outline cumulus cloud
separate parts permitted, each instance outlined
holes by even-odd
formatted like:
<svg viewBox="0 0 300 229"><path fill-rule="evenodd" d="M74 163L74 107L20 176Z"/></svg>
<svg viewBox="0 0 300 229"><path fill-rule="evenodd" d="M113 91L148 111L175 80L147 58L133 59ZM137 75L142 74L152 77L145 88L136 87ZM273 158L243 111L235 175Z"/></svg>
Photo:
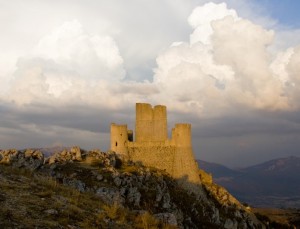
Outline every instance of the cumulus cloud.
<svg viewBox="0 0 300 229"><path fill-rule="evenodd" d="M113 3L95 1L88 4L80 5L80 14L66 3L60 5L60 13L56 13L57 5L42 3L35 7L40 9L38 15L28 16L32 7L29 3L19 15L23 15L16 24L7 23L5 33L10 34L1 42L0 65L0 111L1 115L0 140L2 147L25 147L50 145L59 141L65 145L78 144L84 147L108 147L109 137L109 126L110 122L128 123L130 128L134 128L134 102L146 102L154 104L164 104L168 106L170 126L179 121L193 122L194 149L200 149L202 159L211 159L206 156L211 155L218 159L223 153L225 162L230 151L233 160L238 152L251 155L253 151L262 152L272 141L269 153L283 145L279 140L283 136L288 140L284 147L299 141L292 138L299 133L299 82L300 50L295 33L267 29L254 23L262 20L253 20L253 14L242 13L248 20L241 16L241 6L236 10L228 8L225 3L216 4L211 2L194 8L200 1L160 1L146 2L135 0L130 3L119 1ZM240 4L251 11L248 1L227 1L235 6ZM36 23L37 29L33 28L32 23L37 18L42 19ZM156 62L153 78L150 71L155 64L155 56ZM107 28L103 29L100 25L107 22ZM269 140L265 145L264 139Z"/></svg>
<svg viewBox="0 0 300 229"><path fill-rule="evenodd" d="M17 68L14 74L14 79L12 80L8 98L19 104L41 103L52 104L56 102L64 104L69 103L80 102L80 101L92 104L100 101L104 102L109 93L108 89L110 84L118 83L124 78L125 72L123 64L123 60L119 52L117 45L112 37L105 35L93 35L86 33L78 21L74 20L65 23L41 39L33 49L30 55L19 59L17 63Z"/></svg>
<svg viewBox="0 0 300 229"><path fill-rule="evenodd" d="M193 44L200 41L205 44L210 44L211 39L210 38L210 37L213 33L213 28L212 30L211 22L219 19L222 19L227 16L232 16L236 21L238 18L236 11L231 9L227 9L227 5L224 3L217 4L210 2L206 4L195 8L190 16L189 15L188 21L189 23L194 29L193 33L190 36L190 43Z"/></svg>
<svg viewBox="0 0 300 229"><path fill-rule="evenodd" d="M157 67L155 71L154 82L160 88L161 94L159 99L170 105L176 110L196 113L201 116L218 116L226 114L235 114L243 110L265 110L269 111L280 110L290 110L300 107L297 98L298 92L292 93L297 89L300 58L298 54L298 48L289 49L283 52L270 52L269 48L274 42L274 31L266 29L238 16L236 10L228 9L225 3L218 4L208 3L195 9L187 20L194 29L191 35L189 43L183 42L176 42L157 57Z"/></svg>
<svg viewBox="0 0 300 229"><path fill-rule="evenodd" d="M286 110L298 108L296 100L298 79L297 71L298 49L294 48L279 52L270 52L268 48L273 44L274 36L274 31L266 29L238 16L237 12L232 9L228 9L226 3L216 4L211 2L202 6L196 7L188 18L188 22L193 29L189 42L175 42L156 58L157 67L154 71L153 82L149 81L140 82L128 81L125 77L126 73L123 60L116 42L111 36L102 34L88 34L78 20L66 22L41 38L28 56L19 58L10 87L8 95L2 97L18 104L30 104L39 103L60 105L81 104L115 108L127 103L133 103L137 101L146 101L154 103L165 103L172 109L184 112L193 112L201 116L217 116L234 112L239 108L267 110Z"/></svg>
<svg viewBox="0 0 300 229"><path fill-rule="evenodd" d="M269 47L274 43L274 31L265 29L248 20L241 18L235 10L227 8L225 3L216 4L211 2L194 9L188 19L190 26L194 29L191 34L189 42L175 42L156 58L157 67L154 71L153 82L146 80L142 82L129 81L125 77L126 73L123 59L119 51L118 46L113 37L102 34L88 34L78 20L66 22L41 38L32 50L30 55L23 58L19 58L9 92L3 99L13 101L18 104L78 105L108 107L115 109L137 101L144 101L154 103L165 103L171 109L183 112L191 112L203 117L227 115L234 113L238 110L289 110L298 108L298 73L299 48L292 48L279 52L269 51Z"/></svg>

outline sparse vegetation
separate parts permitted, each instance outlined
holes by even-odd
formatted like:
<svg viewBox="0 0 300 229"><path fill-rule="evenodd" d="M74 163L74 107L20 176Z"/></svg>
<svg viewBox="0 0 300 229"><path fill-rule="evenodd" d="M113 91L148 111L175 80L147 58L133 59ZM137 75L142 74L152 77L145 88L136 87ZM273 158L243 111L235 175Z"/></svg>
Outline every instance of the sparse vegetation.
<svg viewBox="0 0 300 229"><path fill-rule="evenodd" d="M25 169L14 168L6 165L0 165L0 202L1 206L0 211L0 228L13 228L19 226L26 228L32 228L37 227L48 228L67 227L71 225L82 228L173 228L167 225L160 225L156 219L148 212L134 212L115 203L111 205L105 203L93 193L89 192L81 192L71 187L63 185L53 178L43 173L33 173ZM68 173L75 170L88 168L82 167L78 164L70 164L66 166L58 167L59 171ZM133 171L133 166L128 169Z"/></svg>
<svg viewBox="0 0 300 229"><path fill-rule="evenodd" d="M1 189L0 194L1 198L0 219L0 228L13 228L17 225L21 225L25 228L43 227L48 228L55 228L59 225L66 226L70 224L78 224L84 219L92 222L96 220L97 216L95 212L96 209L100 209L103 205L100 199L90 193L81 193L77 190L59 183L51 177L40 175L36 175L28 172L23 169L15 169L4 165L0 166L1 174L0 183Z"/></svg>
<svg viewBox="0 0 300 229"><path fill-rule="evenodd" d="M140 163L128 162L118 163L118 158L114 153L90 152L85 152L81 155L79 147L76 151L62 153L53 157L46 163L41 163L40 159L31 160L20 155L11 159L8 165L0 164L0 228L126 228L172 229L181 226L192 228L218 228L226 224L234 224L242 228L248 227L249 218L251 213L234 199L225 189L209 182L203 184L202 188L197 186L199 192L204 192L200 195L195 193L190 189L181 185L164 171L144 166ZM259 225L259 221L253 221L252 224ZM269 222L261 218L265 223Z"/></svg>

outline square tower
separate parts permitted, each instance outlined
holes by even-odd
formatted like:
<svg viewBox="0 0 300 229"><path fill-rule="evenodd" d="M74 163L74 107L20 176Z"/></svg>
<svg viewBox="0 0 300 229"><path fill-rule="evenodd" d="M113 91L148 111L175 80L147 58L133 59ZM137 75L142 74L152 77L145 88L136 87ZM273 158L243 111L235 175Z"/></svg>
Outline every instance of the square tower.
<svg viewBox="0 0 300 229"><path fill-rule="evenodd" d="M150 104L142 103L137 103L136 106L136 137L135 141L138 142L145 142L150 141L159 142L163 142L168 139L167 130L167 119L166 106L160 105L158 105L153 108Z"/></svg>

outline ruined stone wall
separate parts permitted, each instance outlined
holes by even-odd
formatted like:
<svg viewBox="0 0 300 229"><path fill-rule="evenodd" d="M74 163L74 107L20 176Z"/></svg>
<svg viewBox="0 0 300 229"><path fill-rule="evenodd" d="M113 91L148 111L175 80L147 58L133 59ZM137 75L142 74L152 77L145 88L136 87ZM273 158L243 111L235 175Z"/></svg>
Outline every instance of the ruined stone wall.
<svg viewBox="0 0 300 229"><path fill-rule="evenodd" d="M171 145L167 146L163 144L158 144L156 145L141 146L139 145L132 145L128 147L128 151L129 159L133 161L139 161L143 163L143 165L156 168L159 169L164 170L170 174L172 177L173 175L174 157L176 149L176 147Z"/></svg>
<svg viewBox="0 0 300 229"><path fill-rule="evenodd" d="M176 147L176 151L174 159L174 166L173 177L174 177L183 181L181 182L189 182L195 184L199 184L200 180L198 171L198 167L195 160L194 159L193 152L191 147Z"/></svg>
<svg viewBox="0 0 300 229"><path fill-rule="evenodd" d="M142 162L144 165L164 170L174 177L186 183L196 184L200 183L198 168L198 166L195 161L191 141L191 125L182 123L180 124L176 124L172 131L172 138L168 140L167 131L167 124L166 107L159 105L152 108L151 104L137 103L136 106L136 140L132 142L133 135L132 131L127 131L127 125L121 125L111 124L111 149L129 160Z"/></svg>
<svg viewBox="0 0 300 229"><path fill-rule="evenodd" d="M179 124L175 124L175 126L172 130L172 136L171 140L176 146L181 147L191 147L191 126L190 124L182 123L177 123Z"/></svg>
<svg viewBox="0 0 300 229"><path fill-rule="evenodd" d="M141 103L137 103L136 106L136 132L135 130L136 136L135 141L137 142L154 141L163 141L167 140L167 120L166 107L161 105L155 106L154 108L149 104Z"/></svg>
<svg viewBox="0 0 300 229"><path fill-rule="evenodd" d="M140 143L134 142L128 142L128 158L133 161L141 161L144 165L157 168L168 172L171 176L184 182L190 182L194 184L199 184L200 182L197 165L194 159L192 150L191 146L176 146L174 140L169 140L160 143L156 142L144 142Z"/></svg>

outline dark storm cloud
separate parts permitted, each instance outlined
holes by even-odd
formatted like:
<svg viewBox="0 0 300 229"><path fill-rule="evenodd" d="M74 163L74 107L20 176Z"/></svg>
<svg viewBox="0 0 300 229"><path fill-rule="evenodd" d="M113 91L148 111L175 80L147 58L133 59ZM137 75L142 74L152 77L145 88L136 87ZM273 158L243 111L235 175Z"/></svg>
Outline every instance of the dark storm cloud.
<svg viewBox="0 0 300 229"><path fill-rule="evenodd" d="M61 107L38 105L29 105L25 107L20 107L9 104L5 106L0 106L2 127L11 128L21 128L20 125L25 124L34 124L40 126L49 126L53 125L99 133L100 132L108 133L110 123L117 121L122 123L130 121L132 122L132 112L129 108L119 109L116 111L105 108L98 108L86 106L71 106Z"/></svg>

